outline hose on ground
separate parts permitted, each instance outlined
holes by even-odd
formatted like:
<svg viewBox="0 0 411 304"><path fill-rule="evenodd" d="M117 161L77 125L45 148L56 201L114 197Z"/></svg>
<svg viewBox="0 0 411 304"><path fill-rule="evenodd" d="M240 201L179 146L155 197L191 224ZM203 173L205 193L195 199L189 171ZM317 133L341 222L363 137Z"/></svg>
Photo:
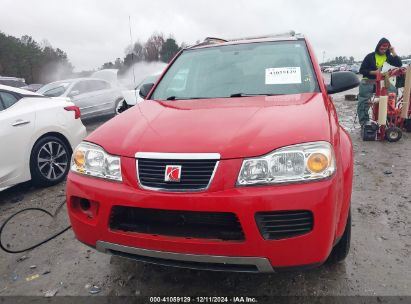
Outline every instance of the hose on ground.
<svg viewBox="0 0 411 304"><path fill-rule="evenodd" d="M4 223L0 226L0 247L4 252L15 254L20 253L31 250L40 246L48 242L62 234L71 228L71 225L56 233L44 240L34 245L24 249L18 250L11 250L6 247L8 246L4 246L2 240L2 234L4 229L10 220L11 220L17 215L26 211L39 211L44 213L50 216L50 217L54 217L54 215L48 211L42 208L30 207L31 208L26 208L18 211L13 214L6 219ZM65 202L63 202L57 209L55 213L56 215L60 209L61 209Z"/></svg>

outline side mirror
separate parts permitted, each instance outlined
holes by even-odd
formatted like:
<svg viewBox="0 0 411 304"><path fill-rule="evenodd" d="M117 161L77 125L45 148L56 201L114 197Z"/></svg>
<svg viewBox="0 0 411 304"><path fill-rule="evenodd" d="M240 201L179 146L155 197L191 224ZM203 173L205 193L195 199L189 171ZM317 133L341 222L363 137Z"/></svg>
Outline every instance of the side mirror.
<svg viewBox="0 0 411 304"><path fill-rule="evenodd" d="M80 91L78 90L72 90L68 95L68 97L72 97L76 96L80 94Z"/></svg>
<svg viewBox="0 0 411 304"><path fill-rule="evenodd" d="M144 100L145 99L151 90L154 86L154 83L147 83L143 85L142 85L139 92L140 98L141 96Z"/></svg>
<svg viewBox="0 0 411 304"><path fill-rule="evenodd" d="M356 74L352 72L346 71L342 71L338 72L335 72L331 74L331 81L329 85L327 85L327 92L328 94L332 94L348 90L356 87L359 86L360 81Z"/></svg>

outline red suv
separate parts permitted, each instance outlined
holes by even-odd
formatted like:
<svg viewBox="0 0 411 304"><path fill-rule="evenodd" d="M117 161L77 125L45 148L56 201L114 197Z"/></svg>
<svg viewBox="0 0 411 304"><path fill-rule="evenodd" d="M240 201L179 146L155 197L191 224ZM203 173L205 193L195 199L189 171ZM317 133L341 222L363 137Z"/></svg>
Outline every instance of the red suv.
<svg viewBox="0 0 411 304"><path fill-rule="evenodd" d="M67 183L67 202L69 215L76 238L100 251L150 263L200 269L254 272L268 272L291 267L310 267L322 264L325 260L339 261L345 258L349 250L351 224L350 215L353 163L352 143L348 134L339 124L336 111L329 94L349 89L358 85L358 79L352 72L339 72L331 74L331 84L326 86L310 45L303 36L292 34L227 41L210 38L198 45L184 49L174 58L156 84L145 84L139 92L146 100L111 120L89 135L75 150Z"/></svg>

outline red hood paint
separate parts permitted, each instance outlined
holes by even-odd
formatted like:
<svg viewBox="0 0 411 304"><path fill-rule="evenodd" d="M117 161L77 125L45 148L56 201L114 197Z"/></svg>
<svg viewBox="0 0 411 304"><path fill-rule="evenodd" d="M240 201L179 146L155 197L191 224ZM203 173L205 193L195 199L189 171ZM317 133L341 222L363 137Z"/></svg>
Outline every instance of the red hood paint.
<svg viewBox="0 0 411 304"><path fill-rule="evenodd" d="M110 154L131 157L135 157L136 152L220 153L222 159L249 157L263 155L277 148L294 144L313 141L330 141L330 132L329 111L321 93L307 93L291 95L271 96L256 96L250 97L165 101L145 101L107 122L85 139L101 146Z"/></svg>

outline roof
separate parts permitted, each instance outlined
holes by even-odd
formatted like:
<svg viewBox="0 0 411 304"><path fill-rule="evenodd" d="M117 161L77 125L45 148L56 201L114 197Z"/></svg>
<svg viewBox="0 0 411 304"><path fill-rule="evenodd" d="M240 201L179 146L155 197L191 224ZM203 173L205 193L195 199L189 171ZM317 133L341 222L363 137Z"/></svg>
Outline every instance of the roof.
<svg viewBox="0 0 411 304"><path fill-rule="evenodd" d="M229 39L225 39L213 37L209 37L205 38L203 42L189 47L187 49L207 48L209 47L229 45L243 44L252 43L264 42L279 41L294 41L305 38L302 34L297 34L293 31L285 33L273 34L264 35L260 36L248 37Z"/></svg>

